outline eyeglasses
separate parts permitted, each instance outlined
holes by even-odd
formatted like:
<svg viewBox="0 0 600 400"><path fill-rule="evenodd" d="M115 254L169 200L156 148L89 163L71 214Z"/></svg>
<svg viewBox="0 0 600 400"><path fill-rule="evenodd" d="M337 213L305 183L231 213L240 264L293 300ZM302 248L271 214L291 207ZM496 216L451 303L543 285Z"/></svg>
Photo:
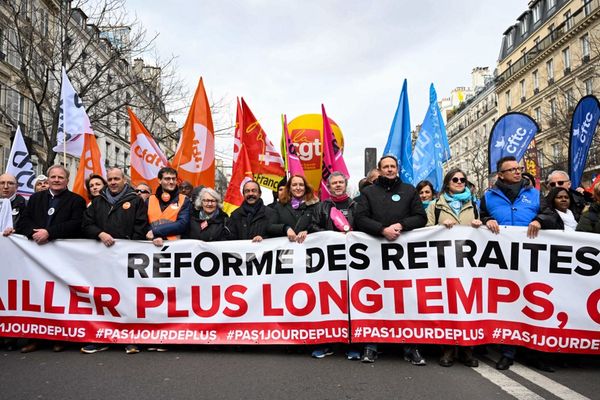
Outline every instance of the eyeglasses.
<svg viewBox="0 0 600 400"><path fill-rule="evenodd" d="M209 204L216 203L217 201L213 199L202 199L201 202L205 204Z"/></svg>
<svg viewBox="0 0 600 400"><path fill-rule="evenodd" d="M555 182L550 182L549 184L551 187L562 186L570 181L557 181Z"/></svg>
<svg viewBox="0 0 600 400"><path fill-rule="evenodd" d="M524 167L515 167L504 170L499 171L502 173L504 173L509 172L514 174L515 173L520 172L518 173L522 173L525 169Z"/></svg>
<svg viewBox="0 0 600 400"><path fill-rule="evenodd" d="M454 177L450 180L454 183L464 183L466 182L466 178L462 177L461 178L455 177Z"/></svg>
<svg viewBox="0 0 600 400"><path fill-rule="evenodd" d="M139 194L143 193L144 194L150 194L150 191L141 189L135 189L135 193Z"/></svg>

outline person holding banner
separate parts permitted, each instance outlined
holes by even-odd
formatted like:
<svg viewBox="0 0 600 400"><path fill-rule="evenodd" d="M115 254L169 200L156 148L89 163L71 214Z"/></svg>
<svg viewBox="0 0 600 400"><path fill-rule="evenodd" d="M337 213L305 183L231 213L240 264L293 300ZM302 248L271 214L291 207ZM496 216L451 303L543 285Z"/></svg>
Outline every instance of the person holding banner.
<svg viewBox="0 0 600 400"><path fill-rule="evenodd" d="M11 227L5 227L3 230L3 235L7 236L14 232L20 221L26 206L27 202L25 198L17 193L17 188L18 184L16 179L13 175L5 173L5 174L0 175L0 199L8 199L10 206L9 210L11 218L8 219L12 222Z"/></svg>
<svg viewBox="0 0 600 400"><path fill-rule="evenodd" d="M261 242L263 239L271 236L270 227L275 221L276 215L275 211L265 205L261 197L261 191L260 186L256 181L248 180L242 187L242 192L244 199L242 205L233 211L229 220L228 227L232 240L252 240L252 242Z"/></svg>
<svg viewBox="0 0 600 400"><path fill-rule="evenodd" d="M478 217L479 215L476 205L473 203L471 191L466 187L467 179L466 173L459 168L454 168L447 172L443 180L443 184L441 192L439 196L436 200L431 201L427 209L427 215L428 219L427 226L442 225L449 229L456 225L467 225L476 228L480 227L482 223ZM451 367L454 363L455 355L459 349L461 353L460 360L466 366L475 368L479 366L478 360L473 357L473 348L470 346L442 346L443 352L438 364L444 367Z"/></svg>
<svg viewBox="0 0 600 400"><path fill-rule="evenodd" d="M389 241L395 241L400 237L401 233L426 226L427 221L426 214L416 190L412 185L402 181L398 174L398 160L392 155L384 155L378 162L380 174L374 184L365 188L359 200L355 217L355 225L357 230L379 237L383 236ZM404 359L418 366L426 365L426 361L421 355L416 345L406 345L404 349ZM377 357L377 347L373 344L367 344L363 350L362 362L373 363Z"/></svg>
<svg viewBox="0 0 600 400"><path fill-rule="evenodd" d="M327 185L331 195L331 197L319 203L318 209L315 215L315 222L317 230L322 230L337 231L346 233L352 229L357 203L347 195L347 185L348 181L344 174L336 170L329 176Z"/></svg>
<svg viewBox="0 0 600 400"><path fill-rule="evenodd" d="M600 214L600 183L598 183L594 186L593 190L595 201L592 205L590 205L589 209L583 213L579 222L576 228L576 231L595 233L600 233L600 224L599 220Z"/></svg>
<svg viewBox="0 0 600 400"><path fill-rule="evenodd" d="M134 190L127 184L124 173L121 169L115 167L107 170L107 185L92 201L84 213L82 228L85 238L100 240L107 248L115 245L115 239L144 240L149 228L147 220L147 206L143 199L135 194ZM80 348L82 353L91 354L109 349L107 345L93 343ZM140 352L138 346L131 344L126 346L126 354L132 354Z"/></svg>
<svg viewBox="0 0 600 400"><path fill-rule="evenodd" d="M16 233L23 234L40 246L56 239L80 238L83 214L86 208L85 200L79 195L68 190L69 171L61 165L55 165L48 168L47 175L49 179L49 189L35 193L30 197L22 217L22 221L17 228ZM20 352L27 353L37 350L40 342L34 341L23 347ZM64 344L56 342L53 347L54 352L64 350Z"/></svg>
<svg viewBox="0 0 600 400"><path fill-rule="evenodd" d="M557 187L563 187L567 189L572 199L571 209L575 210L580 216L586 206L593 202L592 196L581 187L572 190L570 177L567 172L560 170L553 170L548 176L546 182L547 186L551 189Z"/></svg>
<svg viewBox="0 0 600 400"><path fill-rule="evenodd" d="M581 215L579 209L575 204L572 192L565 187L558 186L552 188L546 197L547 208L548 212L541 216L542 229L554 229L574 231L576 228Z"/></svg>
<svg viewBox="0 0 600 400"><path fill-rule="evenodd" d="M317 210L318 199L315 195L314 191L303 175L292 175L286 184L280 203L275 207L276 215L276 223L270 228L276 236L287 236L291 242L301 243L305 240L308 233L316 231L314 220Z"/></svg>
<svg viewBox="0 0 600 400"><path fill-rule="evenodd" d="M155 245L159 247L163 245L163 240L174 240L178 239L189 230L191 210L191 201L184 195L179 193L177 182L177 171L170 167L162 167L158 173L158 177L160 185L155 194L151 195L148 200L148 220L151 226L146 236L147 240L152 240Z"/></svg>
<svg viewBox="0 0 600 400"><path fill-rule="evenodd" d="M213 188L203 188L194 203L194 210L192 214L189 232L185 236L185 238L205 241L207 242L227 240L230 236L228 228L226 226L227 215L222 210L220 206L221 202L221 197Z"/></svg>
<svg viewBox="0 0 600 400"><path fill-rule="evenodd" d="M520 166L515 156L506 156L499 159L496 165L497 177L495 184L484 193L480 205L480 217L483 223L495 234L500 233L500 225L509 226L527 226L527 237L536 238L542 226L541 221L545 218L541 210L547 209L539 191L527 180L523 178L524 167ZM510 345L501 345L501 357L496 364L497 370L507 370L513 365L517 347ZM536 354L532 354L530 361L536 368L553 373L554 369L541 360Z"/></svg>

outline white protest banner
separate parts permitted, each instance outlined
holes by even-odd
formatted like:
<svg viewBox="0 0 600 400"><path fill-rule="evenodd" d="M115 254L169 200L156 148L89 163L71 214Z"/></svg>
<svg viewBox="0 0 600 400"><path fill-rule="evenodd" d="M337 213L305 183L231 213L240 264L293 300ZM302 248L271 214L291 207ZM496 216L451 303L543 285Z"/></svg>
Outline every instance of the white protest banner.
<svg viewBox="0 0 600 400"><path fill-rule="evenodd" d="M499 235L491 234L489 230L458 226L450 229L441 226L416 230L400 236L397 241L372 244L371 237L362 233L352 233L346 250L356 254L349 262L351 333L353 342L386 342L473 345L492 343L512 344L547 351L600 353L600 261L599 252L600 236L578 232L542 231L536 239L526 238L526 228L502 227Z"/></svg>
<svg viewBox="0 0 600 400"><path fill-rule="evenodd" d="M0 336L18 336L62 340L130 343L309 344L352 341L359 342L420 343L471 345L494 343L514 344L547 351L600 354L600 237L594 234L544 231L535 239L527 239L524 228L503 227L497 236L485 229L432 227L402 234L396 242L388 242L355 231L348 234L325 232L310 234L303 245L280 238L256 243L237 241L209 243L191 240L169 241L161 249L149 243L120 240L110 248L91 240L64 240L40 246L19 236L0 239L0 250L4 261L0 267Z"/></svg>
<svg viewBox="0 0 600 400"><path fill-rule="evenodd" d="M339 243L339 237L334 232L310 237L304 244L290 243L287 238L273 239L259 243L237 241L209 243L192 240L167 241L164 247L155 247L151 243L119 240L110 249L93 240L64 240L40 246L21 237L0 238L0 251L4 260L0 269L0 336L18 336L87 342L261 344L347 342L348 330L346 270L307 272L306 254L325 245Z"/></svg>

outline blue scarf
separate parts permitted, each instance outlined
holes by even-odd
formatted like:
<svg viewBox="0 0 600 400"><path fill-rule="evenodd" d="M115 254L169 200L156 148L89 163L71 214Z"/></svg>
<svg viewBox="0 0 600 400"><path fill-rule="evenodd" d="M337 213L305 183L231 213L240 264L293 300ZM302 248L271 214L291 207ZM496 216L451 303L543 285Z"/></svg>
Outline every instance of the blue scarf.
<svg viewBox="0 0 600 400"><path fill-rule="evenodd" d="M427 209L429 205L432 201L433 200L429 200L425 201L422 201L422 202L424 209Z"/></svg>
<svg viewBox="0 0 600 400"><path fill-rule="evenodd" d="M444 192L444 197L449 206L456 215L459 215L460 211L466 203L471 200L471 193L469 189L470 188L466 188L462 193L451 194L447 192Z"/></svg>

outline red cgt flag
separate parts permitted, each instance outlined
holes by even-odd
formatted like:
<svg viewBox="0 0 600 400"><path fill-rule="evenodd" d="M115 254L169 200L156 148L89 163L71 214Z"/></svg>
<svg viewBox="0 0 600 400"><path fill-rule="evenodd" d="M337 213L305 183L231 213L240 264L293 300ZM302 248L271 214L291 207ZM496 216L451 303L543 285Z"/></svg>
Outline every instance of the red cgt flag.
<svg viewBox="0 0 600 400"><path fill-rule="evenodd" d="M127 109L130 119L131 130L130 135L131 181L134 186L142 182L147 182L154 191L160 185L157 176L159 170L163 167L170 165L167 159L148 131L130 108Z"/></svg>
<svg viewBox="0 0 600 400"><path fill-rule="evenodd" d="M73 192L79 194L85 199L87 204L90 200L85 185L85 180L89 175L94 174L105 176L104 160L103 159L97 143L95 135L91 134L86 134L84 137L84 141L83 148L77 173L73 187Z"/></svg>
<svg viewBox="0 0 600 400"><path fill-rule="evenodd" d="M186 121L183 127L179 145L173 160L172 166L178 171L178 176L180 180L188 180L194 187L201 185L214 188L215 182L214 139L214 131L212 118L209 104L204 87L202 78L201 77Z"/></svg>
<svg viewBox="0 0 600 400"><path fill-rule="evenodd" d="M224 199L223 210L229 215L243 203L244 199L242 191L243 185L247 182L253 179L253 175L247 152L244 145L242 145L238 154L237 160L234 163L232 170L232 176L228 186L226 194Z"/></svg>
<svg viewBox="0 0 600 400"><path fill-rule="evenodd" d="M282 158L275 148L250 110L242 97L242 127L241 131L242 143L246 150L255 180L262 186L266 187L273 191L277 191L277 185L281 179L285 176L284 163Z"/></svg>

